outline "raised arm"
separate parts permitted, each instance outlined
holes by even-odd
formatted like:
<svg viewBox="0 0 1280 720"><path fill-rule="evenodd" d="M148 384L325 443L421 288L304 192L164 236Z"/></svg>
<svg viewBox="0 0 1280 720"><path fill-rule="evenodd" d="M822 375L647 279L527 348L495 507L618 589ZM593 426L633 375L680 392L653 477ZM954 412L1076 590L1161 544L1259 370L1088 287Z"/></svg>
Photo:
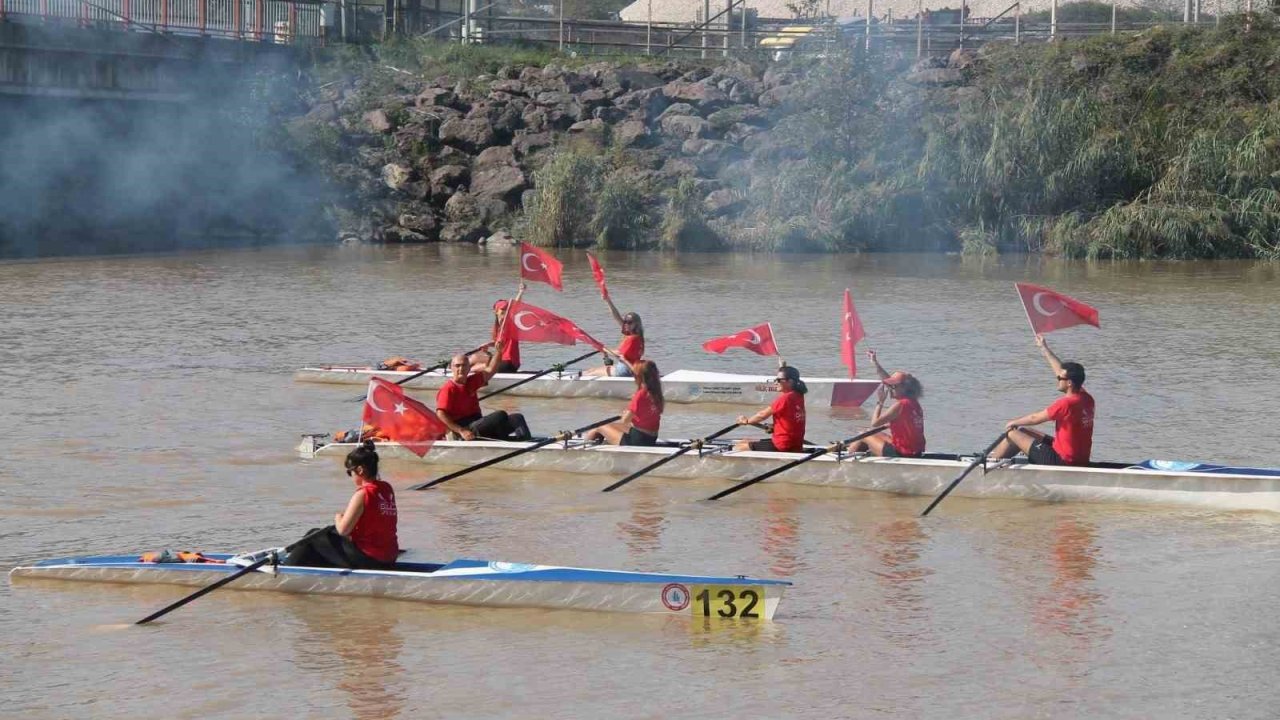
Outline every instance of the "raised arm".
<svg viewBox="0 0 1280 720"><path fill-rule="evenodd" d="M621 327L623 323L622 316L609 296L607 295L603 298L607 304L616 323Z"/></svg>
<svg viewBox="0 0 1280 720"><path fill-rule="evenodd" d="M1060 360L1048 345L1043 335L1037 334L1035 337L1035 341L1041 352L1055 374L1062 372L1062 364Z"/></svg>
<svg viewBox="0 0 1280 720"><path fill-rule="evenodd" d="M486 385L495 372L500 361L505 344L504 340L500 339L493 344L493 351L490 356L488 361L482 370L484 374Z"/></svg>
<svg viewBox="0 0 1280 720"><path fill-rule="evenodd" d="M875 350L867 350L866 355L872 362L878 375L882 380L890 376L889 374L878 361L878 357Z"/></svg>
<svg viewBox="0 0 1280 720"><path fill-rule="evenodd" d="M871 426L877 426L889 422L897 418L901 412L901 403L896 401L888 410L884 410L884 405L886 398L883 384L878 390L878 399L877 404L871 418Z"/></svg>

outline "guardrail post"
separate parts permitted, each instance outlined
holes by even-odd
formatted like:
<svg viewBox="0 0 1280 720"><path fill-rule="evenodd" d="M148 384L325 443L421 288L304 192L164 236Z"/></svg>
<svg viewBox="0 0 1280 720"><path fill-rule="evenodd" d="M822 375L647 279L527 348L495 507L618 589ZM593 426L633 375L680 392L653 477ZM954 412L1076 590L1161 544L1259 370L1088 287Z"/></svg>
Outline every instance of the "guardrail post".
<svg viewBox="0 0 1280 720"><path fill-rule="evenodd" d="M1052 0L1051 6L1050 23L1050 41L1057 39L1058 24L1057 17L1058 4L1057 0Z"/></svg>
<svg viewBox="0 0 1280 720"><path fill-rule="evenodd" d="M1020 3L1015 6L1015 45L1020 45L1020 16L1021 12Z"/></svg>
<svg viewBox="0 0 1280 720"><path fill-rule="evenodd" d="M169 15L169 0L161 0L161 11L160 26L162 30L167 30Z"/></svg>
<svg viewBox="0 0 1280 720"><path fill-rule="evenodd" d="M867 0L867 8L865 28L865 41L864 46L867 51L871 50L871 23L873 11L873 4L874 0Z"/></svg>
<svg viewBox="0 0 1280 720"><path fill-rule="evenodd" d="M923 5L923 0L919 0L918 4L917 27L917 51L916 56L918 60L923 56L923 18L924 14Z"/></svg>

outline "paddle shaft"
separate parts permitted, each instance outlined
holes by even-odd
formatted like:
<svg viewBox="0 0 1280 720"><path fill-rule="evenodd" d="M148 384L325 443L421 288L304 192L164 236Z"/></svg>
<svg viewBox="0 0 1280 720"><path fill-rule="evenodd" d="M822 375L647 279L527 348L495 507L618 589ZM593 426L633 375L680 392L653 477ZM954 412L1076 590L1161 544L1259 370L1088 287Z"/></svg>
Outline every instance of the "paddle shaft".
<svg viewBox="0 0 1280 720"><path fill-rule="evenodd" d="M700 448L704 443L717 438L729 432L738 427L740 423L734 423L700 440L692 442L673 453L639 470L611 485L603 489L603 492L610 492L694 449Z"/></svg>
<svg viewBox="0 0 1280 720"><path fill-rule="evenodd" d="M953 491L963 479L975 468L986 460L988 455L1005 439L1009 431L1007 430L999 435L976 459L965 468L963 472L950 483L924 510L920 516L925 517L949 494Z"/></svg>
<svg viewBox="0 0 1280 720"><path fill-rule="evenodd" d="M484 400L508 391L553 372L560 371L569 366L599 353L599 350L595 350L561 364L539 372L505 387L479 397L479 400Z"/></svg>
<svg viewBox="0 0 1280 720"><path fill-rule="evenodd" d="M408 490L424 490L444 482L499 463L509 459L596 428L602 425L619 420L621 416L613 416L575 430L563 432L553 437L536 442L531 445L482 462L428 482L409 487Z"/></svg>
<svg viewBox="0 0 1280 720"><path fill-rule="evenodd" d="M265 557L247 566L232 574L206 586L195 592L136 622L136 626L146 624L179 608L219 588L228 584L245 575L255 571L277 557L275 553L270 553ZM326 527L315 530L284 549L286 555L295 548L307 542L313 537L325 532L330 528Z"/></svg>
<svg viewBox="0 0 1280 720"><path fill-rule="evenodd" d="M426 374L444 368L449 365L450 360L445 360L415 373L409 376L395 382L396 385L402 385ZM473 349L463 354L468 356L485 348L487 344ZM367 395L363 395L353 401L362 402L367 398Z"/></svg>
<svg viewBox="0 0 1280 720"><path fill-rule="evenodd" d="M739 491L745 488L774 476L791 468L809 461L835 450L842 448L886 429L888 425L882 425L870 429L852 437L824 448L813 451L798 459L787 463L718 493L706 499L716 500Z"/></svg>

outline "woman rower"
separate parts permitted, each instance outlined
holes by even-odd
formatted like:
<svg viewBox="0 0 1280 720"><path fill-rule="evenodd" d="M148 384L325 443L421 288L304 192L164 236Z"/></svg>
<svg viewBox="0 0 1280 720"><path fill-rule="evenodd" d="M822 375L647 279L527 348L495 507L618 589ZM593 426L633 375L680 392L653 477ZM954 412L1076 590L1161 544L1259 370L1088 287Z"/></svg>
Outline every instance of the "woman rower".
<svg viewBox="0 0 1280 720"><path fill-rule="evenodd" d="M609 296L603 297L615 320L619 324L623 337L616 351L606 354L605 365L585 370L582 376L595 377L611 376L616 377L631 377L633 373L633 365L641 360L645 351L645 341L643 324L638 313L630 312L621 315ZM610 354L622 357L624 362L611 362Z"/></svg>
<svg viewBox="0 0 1280 720"><path fill-rule="evenodd" d="M665 407L659 371L655 363L647 358L630 365L631 374L635 378L636 388L629 405L619 421L605 425L590 432L586 437L590 442L603 440L613 445L636 446L654 446L657 441L662 413ZM618 362L626 364L626 360L619 355ZM607 349L605 353L616 354Z"/></svg>
<svg viewBox="0 0 1280 720"><path fill-rule="evenodd" d="M775 381L779 388L779 395L772 404L749 417L740 415L737 420L741 424L758 424L771 417L775 420L771 438L755 441L741 440L734 444L734 450L746 450L792 452L803 451L806 420L804 396L807 392L807 387L801 379L798 369L785 365L780 367Z"/></svg>
<svg viewBox="0 0 1280 720"><path fill-rule="evenodd" d="M521 282L515 297L511 300L501 299L495 302L493 306L493 320L490 347L497 343L501 331L502 325L506 318L508 308L519 303L526 289L526 284ZM499 362L494 372L503 373L517 373L521 364L519 343L514 333L509 333L507 343L502 350ZM486 366L488 357L477 356L471 359L472 365Z"/></svg>
<svg viewBox="0 0 1280 720"><path fill-rule="evenodd" d="M394 489L378 477L378 455L371 440L366 440L348 454L345 460L346 473L353 479L356 489L344 510L335 515L334 524L293 550L285 560L286 565L317 567L336 567L354 569L386 569L393 565L399 553L397 534L397 510Z"/></svg>
<svg viewBox="0 0 1280 720"><path fill-rule="evenodd" d="M857 442L849 447L850 452L866 451L876 456L889 457L919 457L925 452L924 411L918 399L924 395L921 383L912 375L903 371L888 372L880 365L875 350L869 350L866 355L873 363L883 383L877 391L878 402L870 420L872 427L888 423L888 429ZM896 400L886 411L884 407L888 394Z"/></svg>

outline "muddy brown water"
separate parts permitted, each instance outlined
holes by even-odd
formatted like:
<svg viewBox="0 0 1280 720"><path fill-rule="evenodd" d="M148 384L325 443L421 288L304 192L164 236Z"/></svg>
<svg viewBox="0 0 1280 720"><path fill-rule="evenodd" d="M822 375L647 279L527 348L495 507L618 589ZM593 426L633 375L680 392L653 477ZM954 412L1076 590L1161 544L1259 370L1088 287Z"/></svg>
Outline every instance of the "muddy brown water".
<svg viewBox="0 0 1280 720"><path fill-rule="evenodd" d="M1161 508L949 499L925 522L916 517L926 498L765 483L715 505L697 502L725 483L641 479L617 494L597 492L616 478L485 471L425 493L400 492L401 542L421 558L471 557L623 569L774 576L795 582L773 624L529 610L488 610L381 601L219 591L145 629L125 625L183 595L182 589L28 581L0 584L0 715L28 717L349 717L1274 718L1280 516ZM432 360L484 340L490 302L515 289L516 257L507 249L429 248L311 248L0 264L0 408L7 448L0 463L0 567L44 558L160 549L246 550L282 544L331 517L351 492L334 462L300 460L292 450L301 432L334 430L357 423L359 388L294 384L290 372L302 363L368 361L399 353ZM719 358L699 351L701 341L768 320L788 360L808 375L841 375L836 331L841 291L850 286L873 346L888 367L909 369L923 380L930 449L976 451L1008 420L1054 400L1053 376L1036 352L1012 282L1043 283L1098 306L1102 329L1075 328L1049 336L1062 357L1082 360L1098 403L1097 459L1160 458L1280 466L1280 432L1274 418L1280 353L1277 266L1234 262L1091 264L1011 258L977 264L946 256L609 255L603 258L614 298L643 316L659 367L769 373L772 361L735 350ZM591 282L585 256L566 253L566 291L533 286L526 299L562 313L612 343L618 334ZM536 433L574 427L618 411L621 402L510 399L494 405L526 411ZM664 435L696 435L721 428L743 407L675 405L664 420ZM810 409L810 438L832 440L866 424L865 412ZM576 348L524 346L526 368L580 355ZM421 468L389 463L385 475L398 489L425 478Z"/></svg>

